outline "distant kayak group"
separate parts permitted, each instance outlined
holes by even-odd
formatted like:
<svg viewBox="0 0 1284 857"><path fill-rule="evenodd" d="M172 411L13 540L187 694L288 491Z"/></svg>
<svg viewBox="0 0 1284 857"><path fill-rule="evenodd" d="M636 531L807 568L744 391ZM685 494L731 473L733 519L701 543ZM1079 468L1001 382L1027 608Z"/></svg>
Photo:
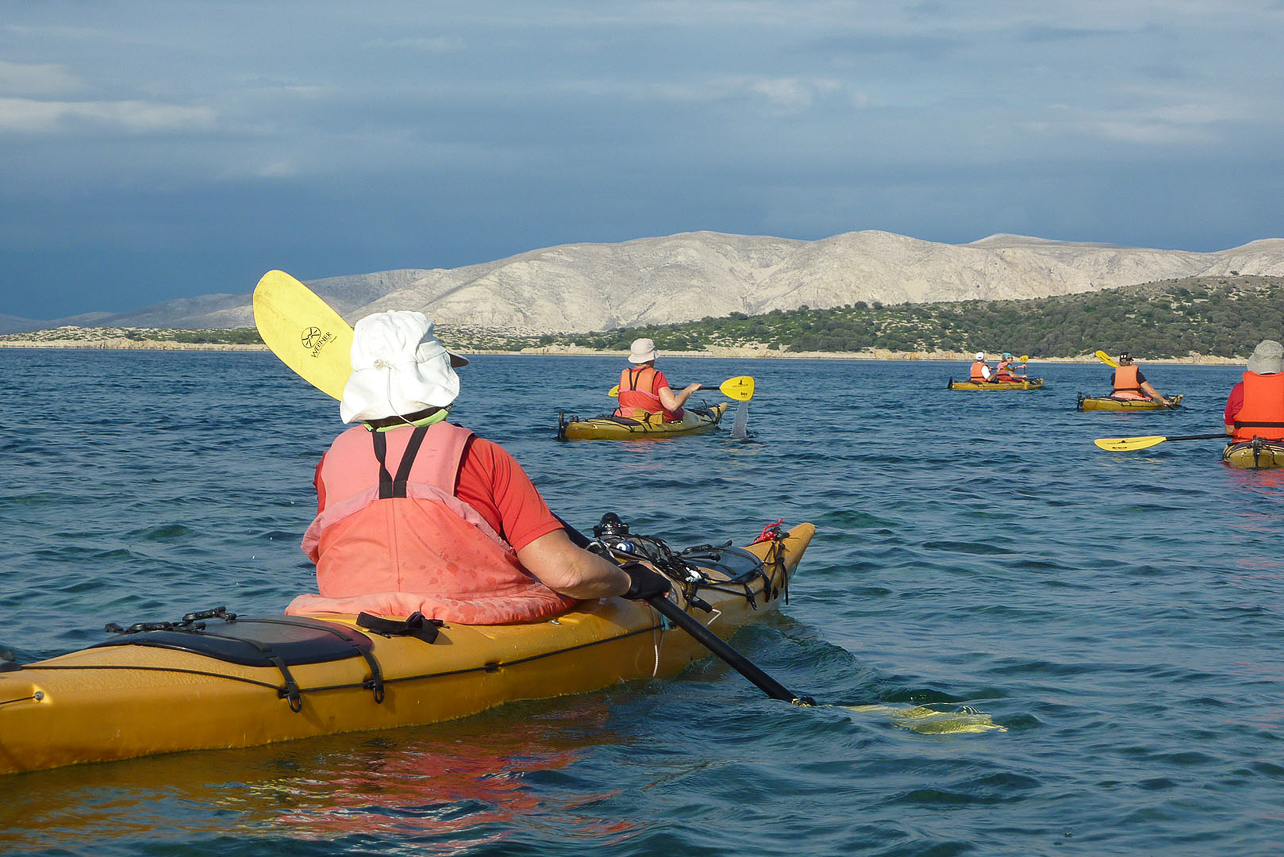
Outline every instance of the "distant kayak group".
<svg viewBox="0 0 1284 857"><path fill-rule="evenodd" d="M1110 451L1132 451L1150 447L1166 441L1228 438L1222 457L1226 464L1239 469L1284 469L1284 346L1274 340L1262 340L1250 357L1241 381L1231 390L1223 414L1223 433L1178 437L1151 436L1097 440L1096 445ZM1101 396L1078 395L1076 410L1083 411L1173 410L1179 408L1184 396L1166 397L1159 392L1134 362L1130 353L1122 352L1114 359L1103 351L1096 351L1095 356L1114 370L1109 378L1112 392ZM964 391L1033 390L1043 388L1044 380L1015 372L1027 368L1028 355L1015 360L1010 353L1004 352L996 368L990 369L984 352L977 352L967 381L948 380L948 389Z"/></svg>

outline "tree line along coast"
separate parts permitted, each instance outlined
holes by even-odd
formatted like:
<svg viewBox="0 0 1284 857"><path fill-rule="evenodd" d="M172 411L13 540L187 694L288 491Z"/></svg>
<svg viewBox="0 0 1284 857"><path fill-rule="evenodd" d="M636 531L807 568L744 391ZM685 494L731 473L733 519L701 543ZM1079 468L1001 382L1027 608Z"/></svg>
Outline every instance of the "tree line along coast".
<svg viewBox="0 0 1284 857"><path fill-rule="evenodd" d="M912 355L920 359L961 359L972 352L1005 350L1043 359L1075 359L1100 349L1129 351L1140 360L1244 360L1256 342L1284 337L1284 276L1228 276L1171 280L1088 293L1019 300L950 302L890 305L861 301L839 307L774 310L758 316L741 313L674 324L638 326L609 331L516 336L501 331L439 328L451 347L475 352L627 352L633 339L650 338L666 353L723 353L788 355L863 354L889 358ZM256 330L239 328L207 330L62 328L0 337L0 347L243 348L263 347Z"/></svg>

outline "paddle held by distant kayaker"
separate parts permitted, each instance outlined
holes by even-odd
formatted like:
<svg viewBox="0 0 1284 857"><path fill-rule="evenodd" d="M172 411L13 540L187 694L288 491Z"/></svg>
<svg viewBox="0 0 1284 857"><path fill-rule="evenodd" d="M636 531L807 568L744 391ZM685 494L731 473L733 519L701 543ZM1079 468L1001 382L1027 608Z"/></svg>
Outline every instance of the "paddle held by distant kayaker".
<svg viewBox="0 0 1284 857"><path fill-rule="evenodd" d="M354 326L350 372L339 409L344 422L359 423L336 438L316 469L317 515L304 537L303 550L316 565L319 594L299 595L286 610L289 614L360 613L402 617L418 612L429 618L464 624L500 624L540 620L570 608L578 600L622 595L642 598L667 590L668 579L638 564L624 570L600 556L575 546L518 463L502 448L445 419L461 388L455 369L469 362L444 348L434 335L434 325L420 312L391 311L365 317Z"/></svg>
<svg viewBox="0 0 1284 857"><path fill-rule="evenodd" d="M1224 430L1235 442L1251 441L1255 436L1266 440L1284 440L1284 346L1276 340L1264 340L1258 344L1249 359L1242 380L1233 387L1224 410Z"/></svg>
<svg viewBox="0 0 1284 857"><path fill-rule="evenodd" d="M995 371L995 380L999 382L1015 382L1028 380L1028 376L1024 374L1015 374L1013 370L1014 358L1012 354L1008 352L1004 352L999 362Z"/></svg>
<svg viewBox="0 0 1284 857"><path fill-rule="evenodd" d="M1109 397L1122 400L1134 400L1147 399L1169 405L1169 400L1162 396L1145 377L1133 362L1130 353L1124 351L1117 356L1119 365L1109 377L1113 390Z"/></svg>
<svg viewBox="0 0 1284 857"><path fill-rule="evenodd" d="M651 414L663 413L666 422L682 421L684 412L683 406L694 392L700 389L700 383L692 383L674 395L664 374L654 367L659 355L654 342L648 338L640 338L633 341L628 359L630 365L622 370L618 388L619 403L614 416L642 419Z"/></svg>

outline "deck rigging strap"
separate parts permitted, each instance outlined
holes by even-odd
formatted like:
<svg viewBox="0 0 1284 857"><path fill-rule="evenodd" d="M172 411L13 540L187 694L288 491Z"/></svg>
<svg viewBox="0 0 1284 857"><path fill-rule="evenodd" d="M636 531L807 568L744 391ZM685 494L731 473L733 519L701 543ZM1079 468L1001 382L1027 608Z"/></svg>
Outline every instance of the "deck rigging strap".
<svg viewBox="0 0 1284 857"><path fill-rule="evenodd" d="M272 666L281 673L283 685L277 688L280 697L288 700L291 710L301 712L304 689L300 687L288 667L294 665L329 662L361 656L371 673L362 686L371 690L376 703L382 703L385 696L385 684L382 670L372 651L372 642L364 633L329 622L302 617L243 617L220 607L210 610L188 613L178 622L137 623L127 628L111 622L104 629L119 636L98 646L137 645L185 651L222 661L250 666ZM239 632L256 625L282 626L311 633L272 642ZM222 619L224 632L220 633L207 628L206 619ZM237 633L227 630L236 625Z"/></svg>

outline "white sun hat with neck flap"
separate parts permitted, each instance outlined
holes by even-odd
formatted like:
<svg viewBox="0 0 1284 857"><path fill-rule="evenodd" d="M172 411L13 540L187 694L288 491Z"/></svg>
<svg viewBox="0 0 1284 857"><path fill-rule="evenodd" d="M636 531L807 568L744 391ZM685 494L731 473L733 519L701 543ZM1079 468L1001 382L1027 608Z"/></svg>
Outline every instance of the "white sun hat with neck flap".
<svg viewBox="0 0 1284 857"><path fill-rule="evenodd" d="M434 324L423 313L411 311L387 311L367 316L356 322L350 356L352 371L345 385L340 405L342 419L345 423L389 418L449 406L459 394L459 378L453 369L469 364L466 359L447 350L435 337Z"/></svg>

